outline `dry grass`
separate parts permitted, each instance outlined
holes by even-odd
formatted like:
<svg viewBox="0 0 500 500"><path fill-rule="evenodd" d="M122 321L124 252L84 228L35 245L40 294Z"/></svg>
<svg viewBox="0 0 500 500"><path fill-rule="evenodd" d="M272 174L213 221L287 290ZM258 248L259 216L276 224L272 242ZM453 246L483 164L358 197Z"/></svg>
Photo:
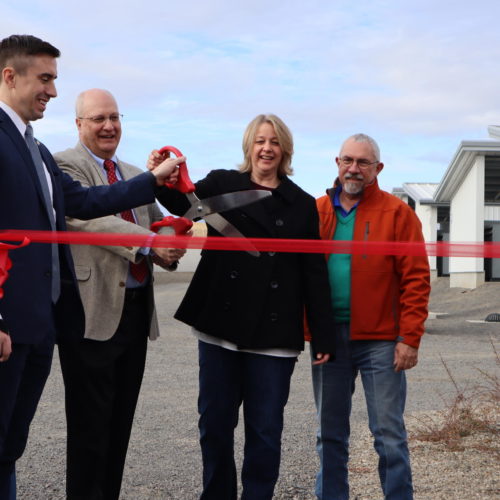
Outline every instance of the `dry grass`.
<svg viewBox="0 0 500 500"><path fill-rule="evenodd" d="M500 455L499 435L500 431L500 356L495 346L492 337L490 341L495 357L497 369L493 372L487 372L477 367L482 381L470 388L460 387L445 360L440 356L441 362L456 391L453 400L446 405L445 409L437 412L413 417L418 423L417 429L411 434L410 439L440 443L449 451L462 451L467 447L471 447L491 453ZM473 436L479 439L465 439Z"/></svg>

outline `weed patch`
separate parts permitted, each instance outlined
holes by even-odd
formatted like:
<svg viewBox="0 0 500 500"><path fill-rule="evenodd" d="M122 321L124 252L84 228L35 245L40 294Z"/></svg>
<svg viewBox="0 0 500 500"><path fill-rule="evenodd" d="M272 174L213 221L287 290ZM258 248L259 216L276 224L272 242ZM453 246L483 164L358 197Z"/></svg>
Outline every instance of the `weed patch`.
<svg viewBox="0 0 500 500"><path fill-rule="evenodd" d="M493 372L487 372L481 369L477 369L480 376L480 382L470 389L460 387L446 361L440 355L440 359L447 374L455 389L454 397L443 410L432 413L413 417L417 422L417 428L410 434L410 439L438 443L442 443L448 451L462 451L468 446L500 455L499 435L500 431L500 357L492 338L489 339L495 356L497 369ZM466 439L473 437L480 439Z"/></svg>

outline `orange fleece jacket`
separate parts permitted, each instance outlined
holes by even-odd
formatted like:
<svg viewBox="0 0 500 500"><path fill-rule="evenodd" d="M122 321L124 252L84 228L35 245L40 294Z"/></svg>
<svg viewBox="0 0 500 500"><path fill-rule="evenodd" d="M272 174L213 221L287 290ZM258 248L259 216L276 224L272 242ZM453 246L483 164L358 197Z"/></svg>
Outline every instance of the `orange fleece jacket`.
<svg viewBox="0 0 500 500"><path fill-rule="evenodd" d="M428 313L427 309L430 290L430 279L428 259L424 256L358 255L353 255L351 263L351 318L350 327L352 340L394 340L400 337L405 344L418 348ZM424 242L420 221L411 207L396 197L380 189L376 180L373 184L366 187L356 211L353 241L381 241ZM322 239L332 240L336 224L336 216L330 197L331 190L327 190L327 194L316 200L320 219L320 235ZM331 287L343 285L332 282Z"/></svg>

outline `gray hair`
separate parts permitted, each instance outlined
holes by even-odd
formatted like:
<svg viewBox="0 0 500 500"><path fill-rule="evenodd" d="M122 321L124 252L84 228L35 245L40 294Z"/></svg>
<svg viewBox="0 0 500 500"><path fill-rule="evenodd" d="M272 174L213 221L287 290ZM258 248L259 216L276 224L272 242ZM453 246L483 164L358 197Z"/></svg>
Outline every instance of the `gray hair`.
<svg viewBox="0 0 500 500"><path fill-rule="evenodd" d="M354 140L356 142L364 142L368 143L371 147L376 160L376 161L380 162L380 150L378 145L376 141L371 137L365 134L361 133L357 133L349 137L344 141L340 150L339 157L341 156L345 143L350 140Z"/></svg>

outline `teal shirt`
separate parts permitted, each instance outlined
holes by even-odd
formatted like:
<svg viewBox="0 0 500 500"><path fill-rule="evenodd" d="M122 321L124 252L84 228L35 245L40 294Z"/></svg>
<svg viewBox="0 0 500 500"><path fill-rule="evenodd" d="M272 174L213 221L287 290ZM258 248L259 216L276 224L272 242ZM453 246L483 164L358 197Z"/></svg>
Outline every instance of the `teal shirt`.
<svg viewBox="0 0 500 500"><path fill-rule="evenodd" d="M331 289L331 297L334 311L335 321L338 323L350 323L351 272L351 254L331 254L328 260L328 270ZM332 240L347 241L351 241L353 237L356 209L354 209L344 216L340 209L336 207L337 222L334 235Z"/></svg>

